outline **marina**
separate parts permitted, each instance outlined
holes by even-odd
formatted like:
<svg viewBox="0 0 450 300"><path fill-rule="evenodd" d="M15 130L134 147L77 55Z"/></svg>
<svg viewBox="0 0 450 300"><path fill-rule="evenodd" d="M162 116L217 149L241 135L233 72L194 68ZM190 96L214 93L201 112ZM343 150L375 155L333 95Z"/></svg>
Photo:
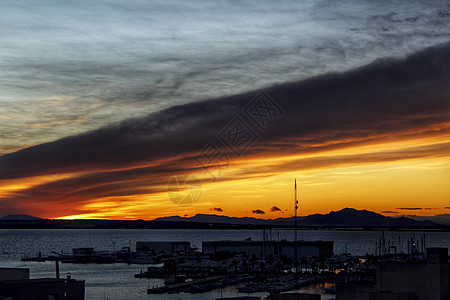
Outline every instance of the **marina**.
<svg viewBox="0 0 450 300"><path fill-rule="evenodd" d="M337 253L323 259L311 257L299 260L296 273L295 265L290 260L291 265L277 265L277 258L272 261L271 252L266 249L267 259L256 257L245 258L246 252L228 257L219 251L219 260L213 259L210 253L204 253L203 245L211 245L210 241L195 243L201 247L191 247L192 253L180 252L150 255L161 258L160 264L138 265L121 262L111 263L78 263L61 261L60 265L61 273L71 272L73 277L86 280L86 299L105 299L105 294L111 299L125 299L118 295L132 287L133 299L145 299L149 292L156 299L206 299L219 298L221 294L226 296L251 295L263 297L273 294L304 290L321 294L325 297L331 297L336 290L336 285L344 278L365 278L369 282L375 279L374 268L383 256L385 261L411 261L412 257L420 262L425 260L420 241L423 237L424 233L372 232L298 231L302 238L310 236L313 240L328 238L332 240ZM204 239L208 239L212 236L224 235L224 245L230 240L250 241L243 236L252 237L253 243L263 236L261 231L237 230L233 231L207 230L191 232L191 237L200 236ZM22 261L38 276L55 277L54 261L29 261ZM161 236L161 232L145 231L131 231L123 230L124 236L136 236L129 252L147 256L146 252L136 251L134 246L141 240L150 239L151 235ZM443 246L448 240L447 233L430 233L425 234L426 246ZM109 231L85 231L84 241L88 241L89 234L116 237L116 245L121 245L119 238L121 232ZM187 238L187 231L180 230L165 231L165 236L175 239ZM372 241L363 252L354 252L361 243L367 240ZM58 231L40 231L51 238L58 240ZM408 255L408 243L414 237L417 247ZM279 232L282 239L289 237L293 230L284 230ZM399 234L401 245L396 256L393 246L399 243ZM16 259L10 256L10 262L14 267L19 266ZM106 249L105 244L94 244L92 248ZM185 275L184 282L174 282L179 275ZM44 246L41 250L41 260L46 252ZM98 277L101 281L102 289L97 288ZM71 242L78 245L82 244L78 239ZM129 245L129 240L122 239L123 243ZM63 253L74 253L64 249ZM362 253L371 251L369 256ZM1 256L6 257L5 250ZM172 243L166 240L165 245ZM169 270L175 265L176 269Z"/></svg>

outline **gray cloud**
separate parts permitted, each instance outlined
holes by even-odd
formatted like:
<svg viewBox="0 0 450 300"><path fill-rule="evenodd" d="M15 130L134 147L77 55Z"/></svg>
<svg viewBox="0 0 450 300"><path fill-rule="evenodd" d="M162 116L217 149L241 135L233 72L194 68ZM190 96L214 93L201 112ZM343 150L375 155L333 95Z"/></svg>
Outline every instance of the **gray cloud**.
<svg viewBox="0 0 450 300"><path fill-rule="evenodd" d="M231 1L212 2L206 5L195 2L176 1L160 3L137 0L122 2L101 0L91 3L50 1L38 2L24 0L20 5L12 1L0 2L2 37L0 44L0 91L0 115L15 113L15 117L1 120L0 135L7 137L18 133L13 142L22 147L52 141L65 136L77 134L128 118L141 116L175 105L241 93L253 89L306 78L333 70L342 71L368 63L374 59L389 56L399 56L448 39L449 16L445 13L449 8L445 1L414 1L380 4L357 1L341 1L332 5L327 1L318 0L308 3L289 1L278 3L263 1L251 4ZM45 105L48 98L68 101L63 105ZM31 111L34 127L27 124L29 116L20 114L24 109ZM10 139L0 139L0 149L12 143Z"/></svg>
<svg viewBox="0 0 450 300"><path fill-rule="evenodd" d="M262 210L258 209L254 210L251 212L254 214L264 214L266 213Z"/></svg>
<svg viewBox="0 0 450 300"><path fill-rule="evenodd" d="M267 135L250 149L248 154L270 152L276 150L297 152L332 146L327 144L344 139L360 142L368 141L393 134L399 135L406 130L413 132L448 120L448 102L444 87L450 75L449 54L450 43L429 49L402 60L382 60L347 73L326 75L302 81L272 87L265 90L288 112L279 122L274 122ZM254 97L255 91L230 97L178 106L151 114L144 118L130 119L89 132L32 147L0 157L0 178L11 178L52 173L82 171L88 168L94 169L118 168L139 162L153 163L164 158L194 155L228 123Z"/></svg>

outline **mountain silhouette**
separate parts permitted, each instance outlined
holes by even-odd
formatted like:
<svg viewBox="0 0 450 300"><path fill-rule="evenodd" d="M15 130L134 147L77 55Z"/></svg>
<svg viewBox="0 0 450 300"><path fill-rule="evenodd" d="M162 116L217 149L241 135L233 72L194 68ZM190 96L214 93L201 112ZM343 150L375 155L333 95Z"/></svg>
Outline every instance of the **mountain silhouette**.
<svg viewBox="0 0 450 300"><path fill-rule="evenodd" d="M384 216L374 212L366 210L359 210L352 208L345 208L339 211L332 211L327 214L315 214L304 217L297 217L298 226L378 226L401 227L428 227L439 226L439 224L428 220L420 221L405 217L400 217L396 218ZM261 219L250 217L232 217L210 214L198 214L191 217L186 217L174 216L158 218L154 221L190 222L196 222L222 224L251 225L268 225L289 226L294 224L294 217L287 218L267 219Z"/></svg>
<svg viewBox="0 0 450 300"><path fill-rule="evenodd" d="M4 221L12 220L16 221L33 220L42 220L42 218L32 216L23 214L16 214L14 215L7 215L0 218L0 220L6 220Z"/></svg>

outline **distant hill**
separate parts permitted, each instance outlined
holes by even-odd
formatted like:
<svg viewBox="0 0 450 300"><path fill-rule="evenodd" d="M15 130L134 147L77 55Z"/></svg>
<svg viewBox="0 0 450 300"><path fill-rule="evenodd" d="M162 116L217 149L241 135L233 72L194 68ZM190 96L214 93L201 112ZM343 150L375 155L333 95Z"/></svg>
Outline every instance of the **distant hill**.
<svg viewBox="0 0 450 300"><path fill-rule="evenodd" d="M155 221L161 221L184 222L197 222L208 223L223 224L227 224L248 225L246 224L255 225L261 225L270 224L274 220L269 220L261 219L250 217L232 217L210 214L198 214L192 217L184 217L176 216L164 217L155 219Z"/></svg>
<svg viewBox="0 0 450 300"><path fill-rule="evenodd" d="M307 225L322 225L345 226L415 226L426 227L439 225L430 221L418 221L404 217L395 218L384 216L380 214L366 210L358 210L351 208L345 208L337 212L333 211L327 214L316 214L308 216L302 221L302 224Z"/></svg>
<svg viewBox="0 0 450 300"><path fill-rule="evenodd" d="M432 221L436 223L448 226L450 226L450 214L437 214L439 215L431 216L424 216L408 215L405 217L410 218L415 220L422 221L427 220Z"/></svg>
<svg viewBox="0 0 450 300"><path fill-rule="evenodd" d="M10 220L19 221L38 220L42 220L42 218L32 216L28 215L20 214L17 214L13 215L7 215L0 218L0 220L4 220L6 221Z"/></svg>
<svg viewBox="0 0 450 300"><path fill-rule="evenodd" d="M339 211L333 211L327 214L315 214L304 217L297 217L298 226L350 226L375 227L379 226L398 227L432 227L439 226L439 224L426 220L420 221L404 217L395 218L389 217L373 212L365 210L358 210L351 208L345 208ZM267 225L290 226L294 225L294 217L287 218L269 219L268 220L249 217L233 217L205 214L198 214L192 217L185 217L175 216L158 218L154 221L189 222L196 222L220 224L253 225Z"/></svg>

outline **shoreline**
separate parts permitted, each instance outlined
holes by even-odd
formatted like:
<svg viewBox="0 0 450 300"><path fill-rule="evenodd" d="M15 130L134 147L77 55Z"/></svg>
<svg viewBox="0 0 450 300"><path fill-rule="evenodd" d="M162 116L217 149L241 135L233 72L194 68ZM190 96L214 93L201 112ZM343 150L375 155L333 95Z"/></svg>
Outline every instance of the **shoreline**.
<svg viewBox="0 0 450 300"><path fill-rule="evenodd" d="M175 229L204 230L212 229L213 230L248 230L273 229L294 230L293 226L281 225L261 225L249 224L245 225L241 224L194 222L161 221L123 220L19 220L2 220L0 223L0 229L167 229L171 230ZM401 231L440 232L450 232L450 226L441 225L437 226L422 227L408 226L363 226L327 225L315 226L298 226L299 230L343 231Z"/></svg>

